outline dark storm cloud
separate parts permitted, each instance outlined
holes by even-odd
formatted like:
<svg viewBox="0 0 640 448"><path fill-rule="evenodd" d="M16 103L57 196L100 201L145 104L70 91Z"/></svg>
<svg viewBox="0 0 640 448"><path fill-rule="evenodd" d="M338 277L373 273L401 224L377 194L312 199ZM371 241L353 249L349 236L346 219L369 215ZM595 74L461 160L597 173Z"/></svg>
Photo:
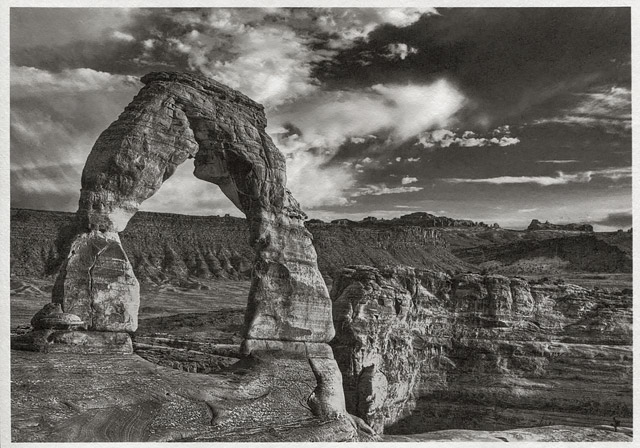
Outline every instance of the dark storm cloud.
<svg viewBox="0 0 640 448"><path fill-rule="evenodd" d="M478 110L473 111L479 125L483 124L480 109L488 111L488 119L527 118L533 106L571 104L576 100L566 94L605 84L630 86L630 8L497 8L475 9L439 9L440 15L424 16L413 25L403 28L385 25L372 32L368 41L344 51L332 60L322 63L315 72L318 77L331 85L353 87L393 81L424 81L443 76L459 84L462 90L477 101ZM390 60L385 57L387 46L394 43L402 43L417 50L402 60ZM545 114L547 107L538 112Z"/></svg>
<svg viewBox="0 0 640 448"><path fill-rule="evenodd" d="M632 226L632 214L629 210L628 212L611 213L607 215L604 219L597 221L592 222L595 224L599 224L604 226L620 228L627 228Z"/></svg>

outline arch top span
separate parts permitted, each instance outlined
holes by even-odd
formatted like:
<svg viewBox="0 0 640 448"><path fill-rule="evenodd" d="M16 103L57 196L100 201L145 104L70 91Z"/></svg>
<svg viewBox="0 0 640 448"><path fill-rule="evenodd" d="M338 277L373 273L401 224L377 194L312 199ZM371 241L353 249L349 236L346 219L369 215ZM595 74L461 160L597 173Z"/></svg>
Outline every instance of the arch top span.
<svg viewBox="0 0 640 448"><path fill-rule="evenodd" d="M112 331L135 331L137 325L138 285L118 236L143 202L157 192L163 182L173 174L177 166L190 158L194 159L194 176L218 185L226 196L246 215L249 224L251 244L256 253L245 323L245 349L291 349L330 358L331 351L326 344L334 335L329 294L317 266L316 253L303 222L306 216L286 187L285 159L266 132L267 121L262 106L241 93L206 77L190 73L156 72L142 77L144 86L122 113L99 137L89 155L82 174L81 193L77 215L78 233L57 280L53 300L61 305L64 312L78 315L89 330Z"/></svg>

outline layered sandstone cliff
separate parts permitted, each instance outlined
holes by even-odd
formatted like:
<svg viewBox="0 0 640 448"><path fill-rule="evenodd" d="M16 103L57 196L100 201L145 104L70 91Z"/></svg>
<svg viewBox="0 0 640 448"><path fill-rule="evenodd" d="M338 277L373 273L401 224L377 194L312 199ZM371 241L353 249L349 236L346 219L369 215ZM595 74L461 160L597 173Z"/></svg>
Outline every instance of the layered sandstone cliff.
<svg viewBox="0 0 640 448"><path fill-rule="evenodd" d="M491 275L464 274L452 277L435 271L406 268L379 269L363 266L355 266L344 270L334 283L332 294L337 335L332 344L344 378L347 407L379 431L386 427L389 432L404 434L451 428L488 429L506 429L521 426L537 426L557 419L569 419L570 423L604 424L610 421L612 415L627 419L631 418L631 296L618 291L598 291L567 284L530 284L522 279Z"/></svg>

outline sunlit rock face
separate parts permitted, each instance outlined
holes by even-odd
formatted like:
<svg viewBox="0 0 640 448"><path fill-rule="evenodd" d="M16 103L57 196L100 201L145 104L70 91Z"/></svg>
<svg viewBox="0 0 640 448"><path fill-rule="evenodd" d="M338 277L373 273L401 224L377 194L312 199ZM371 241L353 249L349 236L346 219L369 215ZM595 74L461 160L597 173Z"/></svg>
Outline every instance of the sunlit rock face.
<svg viewBox="0 0 640 448"><path fill-rule="evenodd" d="M250 230L250 244L256 251L251 289L246 316L246 350L264 348L269 344L258 341L289 341L310 344L302 350L316 351L314 343L327 343L334 335L329 294L317 266L317 259L310 234L303 225L305 215L286 187L285 160L265 131L266 121L262 106L238 92L207 78L193 74L160 72L147 75L141 79L145 85L116 121L100 135L87 160L82 176L81 196L77 213L78 234L58 279L53 301L62 304L64 311L76 314L92 329L107 331L135 331L139 298L138 285L118 237L142 202L152 196L186 159L195 158L195 177L218 185L227 197L246 214Z"/></svg>
<svg viewBox="0 0 640 448"><path fill-rule="evenodd" d="M516 426L539 426L539 412L554 412L555 419L572 418L589 425L608 421L613 414L626 419L631 417L631 380L632 298L627 291L589 290L576 285L547 283L531 284L523 279L492 275L464 274L453 276L430 270L401 267L379 269L366 266L350 266L335 278L332 291L334 322L337 334L332 344L336 360L343 374L347 409L380 432L384 429L396 434L410 434L451 427L475 429L488 423L478 417L494 406L516 409L521 416Z"/></svg>

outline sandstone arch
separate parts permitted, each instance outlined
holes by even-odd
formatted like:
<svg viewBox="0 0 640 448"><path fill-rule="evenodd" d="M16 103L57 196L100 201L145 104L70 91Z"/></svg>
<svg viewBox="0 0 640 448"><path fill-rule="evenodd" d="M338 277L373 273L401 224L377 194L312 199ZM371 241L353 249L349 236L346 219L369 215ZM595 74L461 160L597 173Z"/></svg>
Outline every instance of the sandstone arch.
<svg viewBox="0 0 640 448"><path fill-rule="evenodd" d="M246 352L256 349L282 349L330 357L331 352L326 344L334 335L329 294L318 268L310 234L303 225L305 214L286 187L285 160L266 132L266 119L262 106L240 93L210 79L195 74L158 72L142 77L144 86L115 122L100 135L88 157L82 176L82 189L77 213L78 233L56 282L52 302L60 304L64 312L79 316L88 330L120 332L136 330L139 287L118 236L143 201L152 196L181 163L190 158L195 158L195 176L218 185L226 196L245 214L249 223L251 244L256 252L253 277L245 320L246 324L244 348Z"/></svg>

